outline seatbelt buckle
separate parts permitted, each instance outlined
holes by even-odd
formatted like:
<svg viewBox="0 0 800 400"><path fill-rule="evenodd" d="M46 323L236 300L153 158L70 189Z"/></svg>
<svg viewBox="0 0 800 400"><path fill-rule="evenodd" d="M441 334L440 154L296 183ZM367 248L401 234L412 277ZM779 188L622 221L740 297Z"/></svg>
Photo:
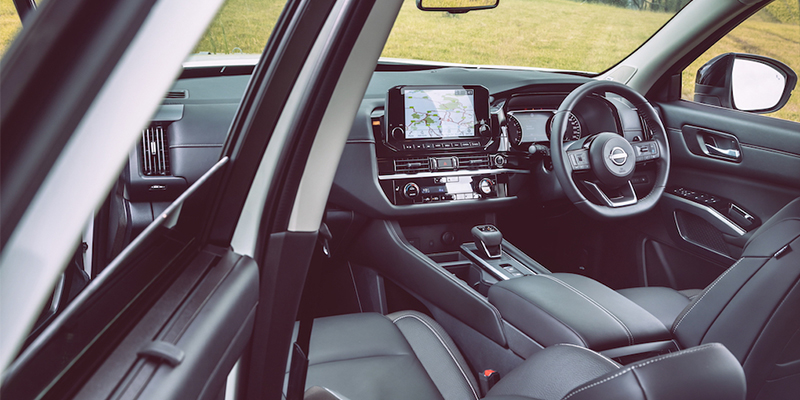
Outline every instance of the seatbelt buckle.
<svg viewBox="0 0 800 400"><path fill-rule="evenodd" d="M482 395L486 395L491 388L500 380L500 374L492 369L485 369L479 377L479 384Z"/></svg>

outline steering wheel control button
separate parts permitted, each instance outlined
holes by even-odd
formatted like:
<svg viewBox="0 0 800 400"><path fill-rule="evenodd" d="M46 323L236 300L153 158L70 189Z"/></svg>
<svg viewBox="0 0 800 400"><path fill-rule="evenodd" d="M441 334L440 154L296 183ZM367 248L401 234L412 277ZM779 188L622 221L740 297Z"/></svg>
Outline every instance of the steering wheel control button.
<svg viewBox="0 0 800 400"><path fill-rule="evenodd" d="M403 191L404 196L409 199L413 199L417 197L419 195L420 191L420 190L419 186L415 183L412 182L405 185Z"/></svg>
<svg viewBox="0 0 800 400"><path fill-rule="evenodd" d="M648 161L659 157L658 145L654 142L642 142L634 144L634 148L637 162Z"/></svg>
<svg viewBox="0 0 800 400"><path fill-rule="evenodd" d="M569 151L568 156L573 170L586 170L590 169L589 155L588 151L584 149Z"/></svg>

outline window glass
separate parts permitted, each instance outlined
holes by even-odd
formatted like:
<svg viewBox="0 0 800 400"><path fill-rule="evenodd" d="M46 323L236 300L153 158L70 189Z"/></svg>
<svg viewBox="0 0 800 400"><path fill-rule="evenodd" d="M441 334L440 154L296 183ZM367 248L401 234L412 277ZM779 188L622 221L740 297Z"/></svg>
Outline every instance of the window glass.
<svg viewBox="0 0 800 400"><path fill-rule="evenodd" d="M235 54L239 53L252 54L261 54L287 0L227 0L219 13L199 42L195 49L194 53L214 54Z"/></svg>
<svg viewBox="0 0 800 400"><path fill-rule="evenodd" d="M413 0L405 0L381 57L477 65L529 67L591 72L601 72L614 65L636 49L650 37L689 1L684 0L645 1L629 0L502 0L495 9L451 15L445 12L419 12Z"/></svg>
<svg viewBox="0 0 800 400"><path fill-rule="evenodd" d="M796 73L800 73L800 2L793 0L776 0L751 17L725 36L684 70L682 76L682 98L686 100L693 100L694 94L695 76L699 68L716 56L730 52L755 54L772 58L781 61L793 69ZM800 122L800 97L796 88L794 93L787 104L780 111L764 115Z"/></svg>
<svg viewBox="0 0 800 400"><path fill-rule="evenodd" d="M21 29L21 22L17 13L16 9L12 0L0 0L0 57L3 56L13 40Z"/></svg>

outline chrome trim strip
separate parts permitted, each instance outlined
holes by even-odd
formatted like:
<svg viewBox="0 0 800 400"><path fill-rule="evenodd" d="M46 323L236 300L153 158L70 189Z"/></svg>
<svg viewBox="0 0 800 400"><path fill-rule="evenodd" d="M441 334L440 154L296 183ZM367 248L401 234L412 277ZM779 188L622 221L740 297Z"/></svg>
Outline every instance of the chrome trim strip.
<svg viewBox="0 0 800 400"><path fill-rule="evenodd" d="M463 176L489 174L518 173L527 174L531 172L528 170L506 169L481 169L479 170L462 170L450 171L428 172L423 172L412 174L401 174L381 175L377 176L379 180L407 179L414 178L439 177L442 176Z"/></svg>
<svg viewBox="0 0 800 400"><path fill-rule="evenodd" d="M502 280L507 280L511 279L507 274L500 271L493 266L489 263L485 261L482 257L474 252L469 248L464 245L461 246L462 251L466 252L473 257L468 257L473 263L477 261L480 265L482 267L495 275L495 278Z"/></svg>

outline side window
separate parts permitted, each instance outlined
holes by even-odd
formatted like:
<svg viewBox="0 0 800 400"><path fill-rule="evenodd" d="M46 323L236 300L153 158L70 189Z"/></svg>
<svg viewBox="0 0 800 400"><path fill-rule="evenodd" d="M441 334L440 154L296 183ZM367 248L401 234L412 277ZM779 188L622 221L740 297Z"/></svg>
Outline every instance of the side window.
<svg viewBox="0 0 800 400"><path fill-rule="evenodd" d="M21 29L21 22L13 2L9 0L0 1L0 58L4 55L13 40Z"/></svg>
<svg viewBox="0 0 800 400"><path fill-rule="evenodd" d="M800 3L794 0L777 0L752 16L726 35L684 70L682 74L682 98L686 100L708 102L696 98L695 87L698 71L714 59L724 54L733 53L758 55L779 61L789 67L795 74L800 73ZM796 87L787 104L777 111L762 114L772 117L800 122L800 95ZM760 82L759 86L767 86ZM736 97L735 89L732 97Z"/></svg>

